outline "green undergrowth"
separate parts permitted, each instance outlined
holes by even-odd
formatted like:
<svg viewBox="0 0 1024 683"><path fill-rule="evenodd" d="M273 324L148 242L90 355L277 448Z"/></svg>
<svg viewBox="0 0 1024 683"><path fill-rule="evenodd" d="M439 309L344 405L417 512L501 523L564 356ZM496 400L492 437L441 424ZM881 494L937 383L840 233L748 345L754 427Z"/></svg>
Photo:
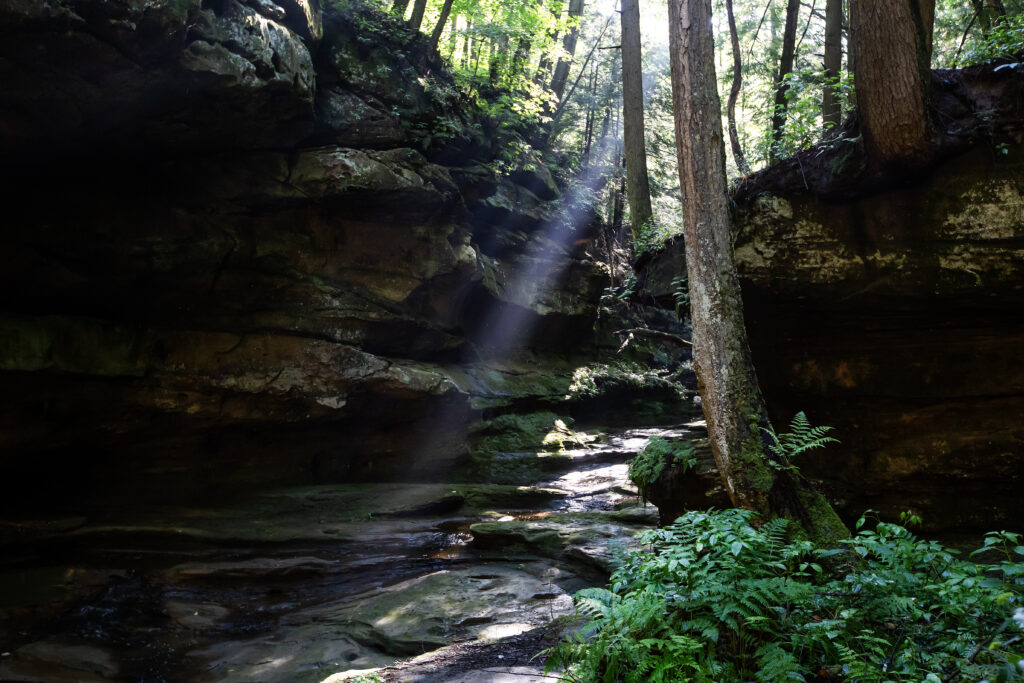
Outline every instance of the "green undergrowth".
<svg viewBox="0 0 1024 683"><path fill-rule="evenodd" d="M967 41L958 65L983 64L1001 61L1016 60L1024 60L1024 15L1010 15L992 27L987 33ZM1010 68L1019 68L1023 62L1018 61L1008 66Z"/></svg>
<svg viewBox="0 0 1024 683"><path fill-rule="evenodd" d="M987 535L984 548L965 559L934 541L919 539L903 526L861 518L856 536L841 540L836 548L815 547L810 541L794 540L787 520L777 519L756 527L750 510L690 512L668 527L643 533L640 539L648 548L633 553L612 576L610 589L590 588L575 594L577 611L590 620L581 631L547 652L549 670L563 667L566 680L615 682L696 681L706 682L761 681L939 682L1024 680L1021 638L1024 623L1024 549L1017 534L996 531Z"/></svg>
<svg viewBox="0 0 1024 683"><path fill-rule="evenodd" d="M698 460L694 453L694 444L690 441L670 441L661 437L652 437L648 443L629 464L628 477L637 487L642 498L646 502L648 489L660 476L666 466L678 466L687 470L697 466Z"/></svg>
<svg viewBox="0 0 1024 683"><path fill-rule="evenodd" d="M573 375L573 381L569 388L570 394L567 398L577 399L598 397L614 392L639 392L657 390L670 394L674 393L680 399L686 398L687 390L668 376L669 372L643 367L638 363L623 361L617 361L609 364L600 363L577 368Z"/></svg>

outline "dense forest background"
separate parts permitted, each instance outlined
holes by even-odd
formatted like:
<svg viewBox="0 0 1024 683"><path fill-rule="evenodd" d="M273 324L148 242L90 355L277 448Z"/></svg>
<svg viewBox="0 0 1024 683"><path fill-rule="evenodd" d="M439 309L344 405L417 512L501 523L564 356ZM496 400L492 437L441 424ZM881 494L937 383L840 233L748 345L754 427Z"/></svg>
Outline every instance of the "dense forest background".
<svg viewBox="0 0 1024 683"><path fill-rule="evenodd" d="M458 88L501 119L502 125L524 129L540 123L546 132L531 139L532 146L569 179L588 168L592 201L620 244L639 256L681 233L681 211L673 132L668 36L668 10L663 2L640 0L638 17L642 44L643 121L652 216L631 233L621 229L634 193L626 192L626 155L623 146L623 67L621 7L614 0L502 3L483 0L398 0L380 7L408 19L409 28L425 32L456 73ZM849 7L839 0L738 0L729 3L714 1L715 61L724 119L736 75L741 79L735 98L735 134L742 158L737 157L735 146L727 145L727 174L736 182L798 151L820 143L835 146L859 134L854 126L844 125L856 108L849 44ZM933 70L1012 60L1024 42L1024 24L1019 0L958 2L940 0L936 4L931 59ZM727 5L731 5L739 54L734 56ZM445 137L444 119L430 133ZM524 150L509 150L511 160Z"/></svg>

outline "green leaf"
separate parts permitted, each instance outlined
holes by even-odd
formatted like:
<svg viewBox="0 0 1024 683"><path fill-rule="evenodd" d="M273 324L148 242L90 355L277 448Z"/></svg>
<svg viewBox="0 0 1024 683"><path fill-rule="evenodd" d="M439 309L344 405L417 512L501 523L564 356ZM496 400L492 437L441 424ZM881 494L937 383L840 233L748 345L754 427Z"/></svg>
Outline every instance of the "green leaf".
<svg viewBox="0 0 1024 683"><path fill-rule="evenodd" d="M730 545L731 552L734 556L738 556L743 549L744 545L741 541L735 541Z"/></svg>

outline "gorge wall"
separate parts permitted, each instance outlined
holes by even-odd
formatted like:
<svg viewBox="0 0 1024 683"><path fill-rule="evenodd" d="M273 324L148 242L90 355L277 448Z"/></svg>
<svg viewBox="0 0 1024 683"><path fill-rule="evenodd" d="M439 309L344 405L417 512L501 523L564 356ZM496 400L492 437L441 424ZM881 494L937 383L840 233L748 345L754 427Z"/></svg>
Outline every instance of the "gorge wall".
<svg viewBox="0 0 1024 683"><path fill-rule="evenodd" d="M253 485L440 476L466 454L467 425L507 405L543 406L563 398L575 367L564 352L590 340L605 273L574 246L591 228L589 216L557 216L558 187L536 156L513 150L517 139L466 101L426 42L396 21L353 4L321 8L318 0L64 0L2 0L0 9L0 152L3 156L4 217L0 240L0 441L5 508L54 507L99 497L123 501L226 495ZM526 346L513 358L507 353L515 340Z"/></svg>
<svg viewBox="0 0 1024 683"><path fill-rule="evenodd" d="M985 137L918 176L906 176L854 189L810 167L817 149L752 182L737 195L735 252L744 290L745 313L755 365L776 427L782 430L797 411L805 410L813 424L832 425L841 443L803 456L802 471L821 481L850 521L869 508L895 519L903 509L922 513L927 530L961 531L1019 526L1024 519L1021 468L1024 451L1024 196L1024 150L1020 143L1021 77L1004 74L991 86L1008 92L992 119L1006 123L995 140ZM682 258L679 243L649 264L647 288L665 298ZM841 148L817 163L826 168L844 156Z"/></svg>

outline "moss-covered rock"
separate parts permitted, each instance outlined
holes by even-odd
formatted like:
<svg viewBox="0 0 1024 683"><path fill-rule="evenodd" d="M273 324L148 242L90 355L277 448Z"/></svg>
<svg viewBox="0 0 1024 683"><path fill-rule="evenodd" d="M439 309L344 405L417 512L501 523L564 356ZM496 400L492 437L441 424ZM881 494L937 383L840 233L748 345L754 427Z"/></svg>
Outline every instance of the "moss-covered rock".
<svg viewBox="0 0 1024 683"><path fill-rule="evenodd" d="M1007 140L1005 156L985 147L941 162L911 185L851 188L846 196L804 188L765 192L754 184L738 199L736 257L744 288L744 306L754 363L774 421L783 423L798 411L806 411L815 423L832 425L841 443L820 454L808 454L800 466L804 475L823 480L848 524L869 507L893 518L910 506L919 511L929 531L1013 525L1024 517L1020 496L1022 439L1019 426L1024 404L1024 362L1019 352L1024 336L1019 314L1024 275L1024 185L1020 171L1024 160L1019 143ZM666 294L670 267L652 268L647 286ZM1009 80L988 74L985 87L1020 87L1019 76ZM672 253L657 257L673 264ZM1008 119L999 125L1019 126Z"/></svg>

